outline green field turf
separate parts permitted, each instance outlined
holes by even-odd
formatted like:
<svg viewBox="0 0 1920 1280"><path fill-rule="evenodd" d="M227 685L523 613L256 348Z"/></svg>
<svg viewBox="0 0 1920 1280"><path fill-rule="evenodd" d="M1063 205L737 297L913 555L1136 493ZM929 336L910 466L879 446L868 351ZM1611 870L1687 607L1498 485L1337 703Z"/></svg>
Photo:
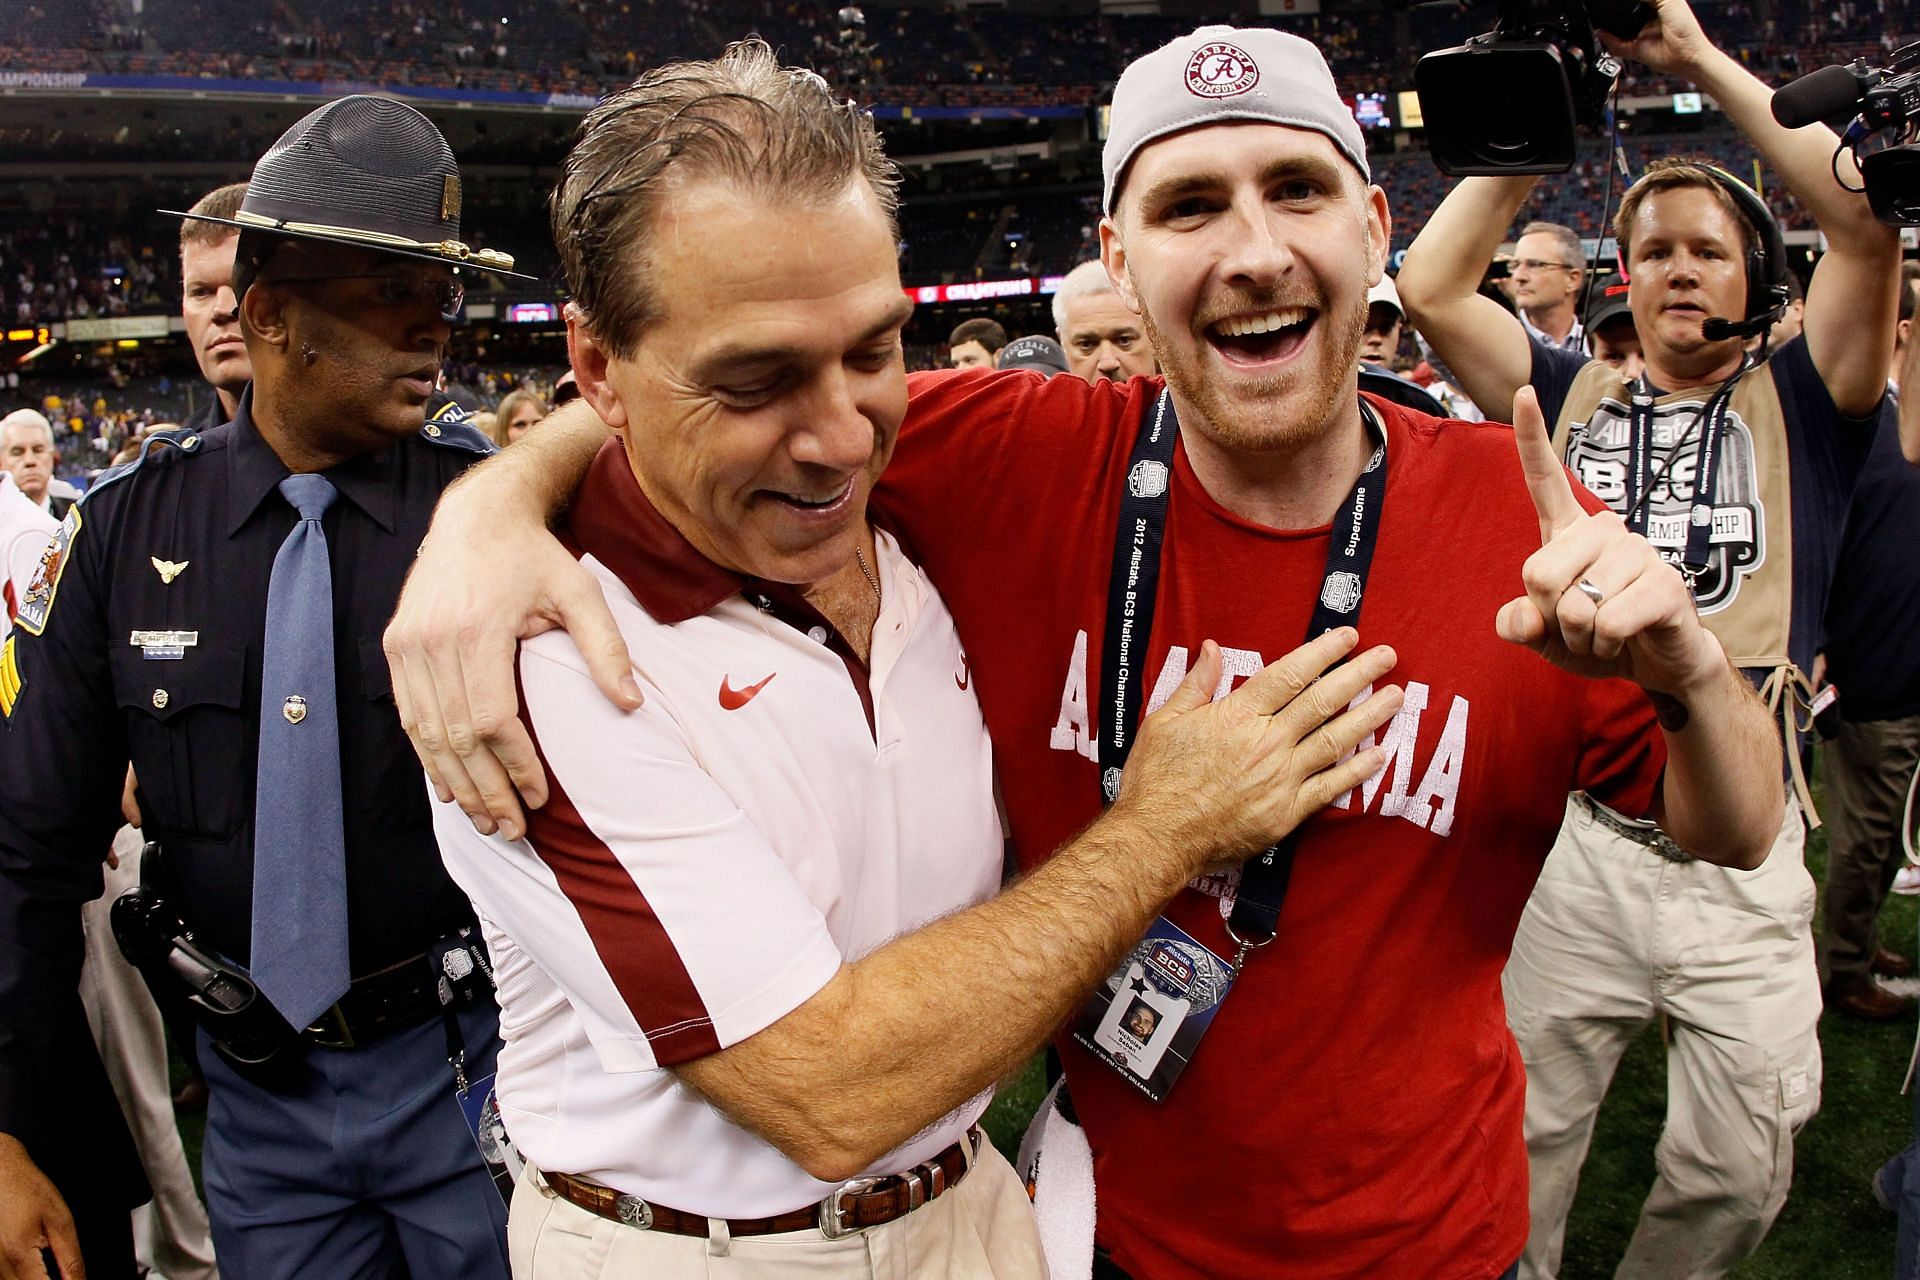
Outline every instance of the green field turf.
<svg viewBox="0 0 1920 1280"><path fill-rule="evenodd" d="M1741 1280L1881 1280L1891 1274L1895 1221L1874 1203L1867 1180L1879 1165L1906 1145L1912 1133L1912 1101L1899 1092L1916 1034L1913 1018L1882 1026L1834 1017L1821 1021L1825 1073L1822 1108L1797 1140L1794 1186L1786 1207L1757 1254L1732 1273ZM1608 1280L1626 1245L1654 1175L1653 1152L1665 1107L1665 1072L1658 1027L1652 1027L1627 1051L1599 1117L1595 1137L1568 1228L1561 1280ZM1038 1060L1009 1080L985 1121L997 1144L1012 1157L1028 1116L1043 1093ZM1891 897L1881 919L1884 945L1913 956L1920 899ZM1816 830L1808 841L1808 866L1818 883L1824 877L1826 833Z"/></svg>

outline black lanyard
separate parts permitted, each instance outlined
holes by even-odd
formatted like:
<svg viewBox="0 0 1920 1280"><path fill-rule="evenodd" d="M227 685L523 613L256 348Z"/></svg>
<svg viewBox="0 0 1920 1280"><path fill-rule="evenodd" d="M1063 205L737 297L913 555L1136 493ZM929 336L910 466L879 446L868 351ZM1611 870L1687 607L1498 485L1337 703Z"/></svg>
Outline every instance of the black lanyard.
<svg viewBox="0 0 1920 1280"><path fill-rule="evenodd" d="M1670 494L1677 498L1670 473L1688 434L1697 429L1702 430L1696 453L1692 500L1689 507L1682 565L1693 575L1707 567L1712 541L1712 521L1717 490L1719 456L1732 388L1749 366L1744 363L1741 369L1720 385L1696 413L1692 423L1670 449L1666 466L1657 475L1653 472L1654 390L1643 373L1632 385L1629 431L1629 475L1625 517L1630 531L1646 536L1651 518L1651 489L1664 479Z"/></svg>
<svg viewBox="0 0 1920 1280"><path fill-rule="evenodd" d="M1113 803L1146 695L1139 677L1151 634L1178 422L1169 394L1165 392L1144 410L1127 470L1110 578L1097 743L1104 803ZM1307 641L1357 618L1378 537L1386 483L1386 436L1363 401L1362 417L1377 446L1333 523L1323 578L1307 631ZM1272 941L1293 868L1295 837L1290 836L1245 864L1227 931L1242 948L1235 969L1247 950Z"/></svg>

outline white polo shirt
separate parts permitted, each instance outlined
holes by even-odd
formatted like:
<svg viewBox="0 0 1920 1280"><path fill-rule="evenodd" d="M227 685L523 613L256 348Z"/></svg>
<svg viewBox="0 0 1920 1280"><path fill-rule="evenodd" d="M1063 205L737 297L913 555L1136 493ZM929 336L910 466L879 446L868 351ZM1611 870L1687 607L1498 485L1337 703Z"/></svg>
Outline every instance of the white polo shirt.
<svg viewBox="0 0 1920 1280"><path fill-rule="evenodd" d="M600 694L570 636L554 631L523 644L519 664L523 710L547 771L551 797L519 843L478 835L456 805L436 805L436 829L449 872L475 901L495 961L504 1041L497 1084L503 1118L519 1150L540 1168L582 1176L675 1209L717 1217L760 1217L799 1209L833 1190L702 1100L666 1069L737 1043L772 1024L818 992L844 963L997 891L1003 860L988 741L963 651L943 602L888 535L877 537L883 603L866 666L794 589L745 580L704 560L644 498L616 441L597 457L569 518L568 541L599 580L635 658L646 705L622 714ZM991 1093L975 1098L871 1166L872 1174L900 1172L950 1146L983 1111Z"/></svg>
<svg viewBox="0 0 1920 1280"><path fill-rule="evenodd" d="M14 611L39 572L45 550L60 523L23 493L10 473L0 470L0 602L4 602L4 616L0 616L0 637L6 636L11 628Z"/></svg>

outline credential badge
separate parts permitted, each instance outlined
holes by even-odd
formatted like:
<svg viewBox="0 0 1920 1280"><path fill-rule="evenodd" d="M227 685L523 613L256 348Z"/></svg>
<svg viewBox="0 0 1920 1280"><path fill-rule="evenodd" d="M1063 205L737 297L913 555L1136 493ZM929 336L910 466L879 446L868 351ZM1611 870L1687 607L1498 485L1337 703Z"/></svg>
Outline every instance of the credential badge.
<svg viewBox="0 0 1920 1280"><path fill-rule="evenodd" d="M1320 600L1325 607L1339 613L1350 613L1358 605L1362 592L1362 584L1358 575L1340 570L1328 575L1323 585Z"/></svg>
<svg viewBox="0 0 1920 1280"><path fill-rule="evenodd" d="M1128 486L1130 494L1136 498L1155 498L1165 493L1168 485L1168 469L1164 463L1150 459L1143 459L1135 464L1128 474Z"/></svg>

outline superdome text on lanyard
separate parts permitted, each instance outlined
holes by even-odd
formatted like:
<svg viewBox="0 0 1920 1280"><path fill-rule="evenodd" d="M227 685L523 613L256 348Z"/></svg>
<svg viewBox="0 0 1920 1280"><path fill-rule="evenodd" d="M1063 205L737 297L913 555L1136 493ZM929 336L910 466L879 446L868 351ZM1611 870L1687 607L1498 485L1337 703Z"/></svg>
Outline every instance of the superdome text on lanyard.
<svg viewBox="0 0 1920 1280"><path fill-rule="evenodd" d="M1101 730L1097 738L1103 802L1110 805L1116 797L1144 698L1137 675L1150 641L1178 423L1169 392L1165 390L1143 413L1127 471L1116 535L1103 650ZM1370 406L1362 400L1362 419L1376 447L1332 524L1323 578L1307 630L1307 641L1357 619L1377 540L1386 485L1386 437ZM1232 965L1237 972L1248 951L1272 942L1292 870L1296 837L1291 835L1245 864L1226 931L1239 948Z"/></svg>

